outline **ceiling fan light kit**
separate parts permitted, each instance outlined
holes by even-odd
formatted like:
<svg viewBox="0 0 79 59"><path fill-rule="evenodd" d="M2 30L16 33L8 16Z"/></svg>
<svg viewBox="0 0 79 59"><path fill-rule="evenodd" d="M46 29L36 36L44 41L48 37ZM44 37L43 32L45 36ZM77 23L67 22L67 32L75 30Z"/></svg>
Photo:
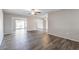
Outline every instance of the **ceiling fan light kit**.
<svg viewBox="0 0 79 59"><path fill-rule="evenodd" d="M32 15L37 15L42 12L38 9L32 9Z"/></svg>

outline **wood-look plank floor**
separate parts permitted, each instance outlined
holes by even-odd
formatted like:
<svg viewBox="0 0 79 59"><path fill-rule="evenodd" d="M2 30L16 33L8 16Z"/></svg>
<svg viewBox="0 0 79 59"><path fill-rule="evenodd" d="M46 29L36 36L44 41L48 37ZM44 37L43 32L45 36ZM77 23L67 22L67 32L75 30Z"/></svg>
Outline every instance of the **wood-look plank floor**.
<svg viewBox="0 0 79 59"><path fill-rule="evenodd" d="M15 34L7 35L5 36L3 41L2 42L1 46L0 47L1 50L78 50L79 48L79 42L72 41L68 39L66 39L52 35L48 35L48 34L41 31L34 31L26 32L23 30L17 30Z"/></svg>

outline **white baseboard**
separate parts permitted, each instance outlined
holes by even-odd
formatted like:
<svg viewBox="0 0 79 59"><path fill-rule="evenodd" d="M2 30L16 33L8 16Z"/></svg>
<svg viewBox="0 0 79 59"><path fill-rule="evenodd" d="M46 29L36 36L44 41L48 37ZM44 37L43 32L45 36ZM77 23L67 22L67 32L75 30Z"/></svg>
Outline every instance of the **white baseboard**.
<svg viewBox="0 0 79 59"><path fill-rule="evenodd" d="M26 30L29 31L38 31L36 30Z"/></svg>
<svg viewBox="0 0 79 59"><path fill-rule="evenodd" d="M8 35L13 33L4 33L4 35Z"/></svg>
<svg viewBox="0 0 79 59"><path fill-rule="evenodd" d="M1 39L0 37L0 46L1 44L3 40L4 35Z"/></svg>
<svg viewBox="0 0 79 59"><path fill-rule="evenodd" d="M47 34L55 36L62 38L67 39L74 41L79 42L79 40L71 38L64 37L56 35L49 33Z"/></svg>

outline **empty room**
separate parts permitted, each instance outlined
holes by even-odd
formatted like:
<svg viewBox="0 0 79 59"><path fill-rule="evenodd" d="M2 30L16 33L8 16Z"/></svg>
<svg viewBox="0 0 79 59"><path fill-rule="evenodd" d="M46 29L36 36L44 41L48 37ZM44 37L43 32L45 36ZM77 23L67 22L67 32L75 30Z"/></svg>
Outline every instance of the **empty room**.
<svg viewBox="0 0 79 59"><path fill-rule="evenodd" d="M0 50L78 50L79 48L79 9L0 9Z"/></svg>

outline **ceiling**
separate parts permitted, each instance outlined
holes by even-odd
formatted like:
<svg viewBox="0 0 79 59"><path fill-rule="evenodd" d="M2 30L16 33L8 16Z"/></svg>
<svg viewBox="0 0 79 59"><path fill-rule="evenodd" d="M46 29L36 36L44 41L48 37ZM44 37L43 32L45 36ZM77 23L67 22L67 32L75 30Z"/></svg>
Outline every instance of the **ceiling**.
<svg viewBox="0 0 79 59"><path fill-rule="evenodd" d="M28 9L3 9L3 11L4 13L13 14L25 16L30 16L31 15L31 11L30 13ZM44 15L51 11L58 11L60 9L38 9L42 12L38 15Z"/></svg>

